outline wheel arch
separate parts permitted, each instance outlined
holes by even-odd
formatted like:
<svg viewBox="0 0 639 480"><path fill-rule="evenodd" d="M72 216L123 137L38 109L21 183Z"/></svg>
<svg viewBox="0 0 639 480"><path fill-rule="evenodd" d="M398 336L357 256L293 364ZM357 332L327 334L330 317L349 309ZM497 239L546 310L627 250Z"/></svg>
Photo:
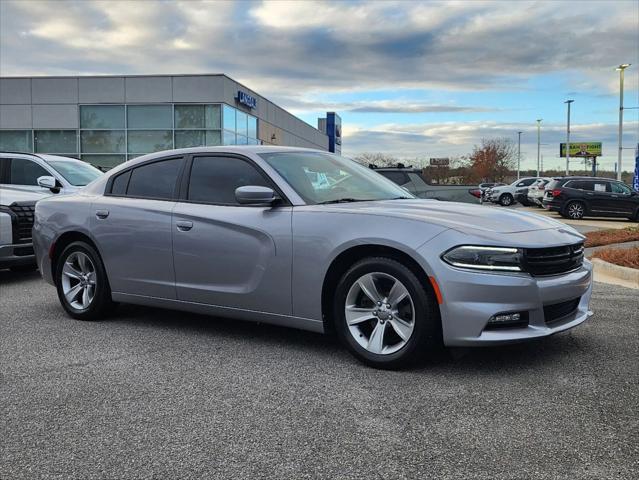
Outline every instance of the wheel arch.
<svg viewBox="0 0 639 480"><path fill-rule="evenodd" d="M50 252L51 264L51 275L55 282L55 276L58 259L66 247L72 243L78 241L83 241L90 245L98 254L102 260L100 252L96 243L89 235L79 231L67 231L60 235L53 244Z"/></svg>
<svg viewBox="0 0 639 480"><path fill-rule="evenodd" d="M340 279L352 265L364 258L373 257L384 257L391 258L400 262L412 271L421 282L423 286L434 298L435 294L427 273L421 265L409 254L402 250L395 247L379 244L368 244L352 246L339 253L332 261L324 277L322 286L321 299L322 316L325 331L329 332L333 332L332 295Z"/></svg>

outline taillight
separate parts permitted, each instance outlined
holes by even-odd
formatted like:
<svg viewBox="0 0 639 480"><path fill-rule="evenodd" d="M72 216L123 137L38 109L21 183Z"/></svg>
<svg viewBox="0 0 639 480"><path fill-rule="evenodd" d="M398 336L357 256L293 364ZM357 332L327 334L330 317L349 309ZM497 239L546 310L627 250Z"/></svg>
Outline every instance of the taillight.
<svg viewBox="0 0 639 480"><path fill-rule="evenodd" d="M551 193L553 197L557 197L561 195L562 191L561 189L553 189Z"/></svg>
<svg viewBox="0 0 639 480"><path fill-rule="evenodd" d="M481 196L481 190L479 189L473 189L469 190L469 193L477 198L480 198Z"/></svg>

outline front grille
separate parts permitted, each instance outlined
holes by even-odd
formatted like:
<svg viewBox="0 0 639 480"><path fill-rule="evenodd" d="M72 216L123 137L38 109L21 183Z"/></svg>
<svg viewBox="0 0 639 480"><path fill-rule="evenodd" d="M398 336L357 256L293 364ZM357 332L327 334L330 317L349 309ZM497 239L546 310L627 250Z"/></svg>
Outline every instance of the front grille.
<svg viewBox="0 0 639 480"><path fill-rule="evenodd" d="M9 206L9 208L15 215L14 232L14 241L18 243L24 243L31 240L32 234L32 230L34 219L35 203L18 203L16 202Z"/></svg>
<svg viewBox="0 0 639 480"><path fill-rule="evenodd" d="M584 247L582 242L578 244L565 246L544 248L525 249L523 262L525 270L535 276L552 275L568 272L576 269L582 265L584 256Z"/></svg>
<svg viewBox="0 0 639 480"><path fill-rule="evenodd" d="M544 305L544 318L546 323L549 324L557 321L573 313L577 310L580 301L580 297L575 299L555 304L549 305Z"/></svg>

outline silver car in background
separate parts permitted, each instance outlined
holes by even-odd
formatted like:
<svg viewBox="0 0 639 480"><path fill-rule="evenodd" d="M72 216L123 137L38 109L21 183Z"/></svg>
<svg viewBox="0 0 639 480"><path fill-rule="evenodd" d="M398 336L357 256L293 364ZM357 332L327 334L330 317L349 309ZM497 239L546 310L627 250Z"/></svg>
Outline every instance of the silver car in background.
<svg viewBox="0 0 639 480"><path fill-rule="evenodd" d="M379 368L397 368L411 362L440 345L469 346L505 344L547 336L579 325L588 318L592 283L592 264L583 257L583 236L566 225L537 215L457 203L418 199L372 170L339 156L314 150L267 146L193 148L154 153L122 164L75 195L51 197L38 202L35 213L34 242L41 273L48 282L56 286L61 304L71 317L90 321L107 315L118 301L271 323L320 332L335 331L346 347L361 361Z"/></svg>

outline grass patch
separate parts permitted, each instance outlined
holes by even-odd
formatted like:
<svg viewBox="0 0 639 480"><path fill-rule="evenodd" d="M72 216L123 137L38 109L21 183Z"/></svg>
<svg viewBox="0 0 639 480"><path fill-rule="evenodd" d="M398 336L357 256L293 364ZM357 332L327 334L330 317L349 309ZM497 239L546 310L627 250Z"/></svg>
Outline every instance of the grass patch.
<svg viewBox="0 0 639 480"><path fill-rule="evenodd" d="M585 247L591 247L600 246L639 240L639 227L630 227L622 229L610 229L591 232L584 234L586 236Z"/></svg>
<svg viewBox="0 0 639 480"><path fill-rule="evenodd" d="M615 248L605 249L594 252L593 257L599 258L607 262L626 267L639 269L639 247L631 247L633 248L613 249Z"/></svg>

